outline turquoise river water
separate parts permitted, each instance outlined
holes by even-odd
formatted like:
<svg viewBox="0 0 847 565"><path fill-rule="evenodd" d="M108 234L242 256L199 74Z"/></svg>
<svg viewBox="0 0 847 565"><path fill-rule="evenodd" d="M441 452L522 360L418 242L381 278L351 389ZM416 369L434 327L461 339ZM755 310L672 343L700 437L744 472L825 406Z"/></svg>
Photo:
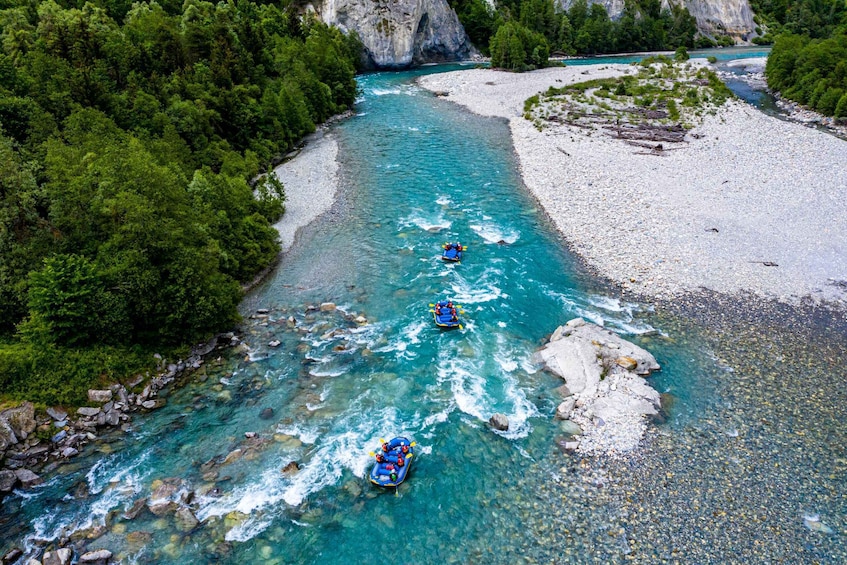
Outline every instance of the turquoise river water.
<svg viewBox="0 0 847 565"><path fill-rule="evenodd" d="M333 211L300 232L298 243L269 278L244 301L242 335L248 346L211 360L184 386L167 391L168 406L137 419L135 432L101 439L35 490L17 492L2 503L3 548L17 543L31 555L60 542L110 549L124 563L361 563L386 560L401 563L618 562L633 552L621 525L620 501L593 497L590 493L626 473L626 465L609 468L576 459L557 448L561 435L554 415L560 381L535 367L530 356L556 327L577 316L602 324L651 349L664 368L650 382L675 399L667 421L657 426L662 438L681 437L727 403L717 383L730 369L705 344L679 339L649 307L628 302L584 273L521 184L506 122L477 117L416 87L413 78L441 68L363 76L355 117L333 127L339 141L343 187ZM397 435L413 437L419 448L409 478L395 493L371 487L366 478L379 439ZM146 511L131 521L121 514L137 500L151 495L163 482L176 486L170 496L191 508L201 523L192 529L170 513L158 516ZM444 333L433 325L428 304L449 297L464 307L464 329ZM462 264L445 264L439 259L441 242L455 239L470 247ZM494 412L508 415L510 431L494 433L485 423ZM804 530L802 512L793 517L803 532L824 528L809 507ZM645 562L679 557L670 549L646 552ZM314 306L331 300L339 308L322 312ZM360 326L349 320L360 313L369 323ZM300 468L296 473L281 471L293 460ZM550 494L554 484L569 495Z"/></svg>

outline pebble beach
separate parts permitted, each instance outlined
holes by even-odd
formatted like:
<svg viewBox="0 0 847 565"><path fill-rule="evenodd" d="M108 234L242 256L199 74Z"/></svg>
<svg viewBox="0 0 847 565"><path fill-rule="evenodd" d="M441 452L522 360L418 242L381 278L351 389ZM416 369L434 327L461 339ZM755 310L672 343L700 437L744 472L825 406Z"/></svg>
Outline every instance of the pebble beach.
<svg viewBox="0 0 847 565"><path fill-rule="evenodd" d="M285 215L275 226L280 235L280 240L283 252L289 250L294 243L297 231L310 223L332 206L338 186L338 144L330 132L324 127L305 139L305 145L276 168L273 172L282 182L285 188Z"/></svg>
<svg viewBox="0 0 847 565"><path fill-rule="evenodd" d="M665 300L704 289L726 294L746 293L793 304L803 297L844 306L847 294L847 202L840 196L847 185L847 143L826 133L768 116L741 101L731 100L689 132L684 147L655 156L605 135L563 126L539 131L522 116L524 100L548 88L632 72L630 64L552 68L521 74L479 69L421 77L418 84L478 114L508 119L524 182L572 248L595 272L631 293Z"/></svg>

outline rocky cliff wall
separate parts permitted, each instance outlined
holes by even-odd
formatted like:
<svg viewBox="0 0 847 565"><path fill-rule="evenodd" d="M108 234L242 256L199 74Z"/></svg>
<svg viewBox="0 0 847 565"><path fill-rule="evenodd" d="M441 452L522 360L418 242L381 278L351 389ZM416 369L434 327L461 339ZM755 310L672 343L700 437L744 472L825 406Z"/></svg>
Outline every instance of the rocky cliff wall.
<svg viewBox="0 0 847 565"><path fill-rule="evenodd" d="M684 5L695 19L699 30L707 35L727 34L740 39L746 40L754 31L753 13L748 0L662 0L662 7L666 8L670 5ZM624 8L624 0L588 0L589 4L599 3L605 6L610 17L615 20L620 16ZM575 0L558 0L560 6L568 10Z"/></svg>
<svg viewBox="0 0 847 565"><path fill-rule="evenodd" d="M365 45L368 67L396 69L424 63L452 61L465 59L477 54L455 13L444 0L323 0L313 4L314 10L325 23L335 25L345 32L356 31Z"/></svg>

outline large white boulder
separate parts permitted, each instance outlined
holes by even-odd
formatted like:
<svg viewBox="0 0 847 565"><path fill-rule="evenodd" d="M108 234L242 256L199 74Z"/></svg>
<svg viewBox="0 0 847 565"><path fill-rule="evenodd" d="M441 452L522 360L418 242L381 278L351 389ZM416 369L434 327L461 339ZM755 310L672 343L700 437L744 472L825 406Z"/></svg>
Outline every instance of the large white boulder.
<svg viewBox="0 0 847 565"><path fill-rule="evenodd" d="M657 414L661 406L659 393L645 381L644 377L661 368L651 353L606 329L577 318L556 330L548 343L536 353L536 360L548 370L565 380L567 390L572 394L557 407L557 418L568 418L583 429L578 451L590 454L612 454L629 452L638 446L646 429L646 417Z"/></svg>

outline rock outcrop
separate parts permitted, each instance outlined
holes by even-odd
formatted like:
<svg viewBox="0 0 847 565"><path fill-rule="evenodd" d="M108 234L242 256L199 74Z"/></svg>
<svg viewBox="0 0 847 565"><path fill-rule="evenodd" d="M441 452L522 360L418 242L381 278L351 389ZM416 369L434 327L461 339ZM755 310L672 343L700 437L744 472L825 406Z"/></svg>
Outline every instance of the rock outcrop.
<svg viewBox="0 0 847 565"><path fill-rule="evenodd" d="M700 32L710 36L719 35L729 35L743 41L748 40L755 30L756 25L753 20L753 13L748 0L662 0L662 9L666 9L671 5L684 5L697 22L697 27ZM601 4L605 7L610 18L618 19L622 13L625 5L624 0L588 0L588 4ZM573 4L575 0L559 0L558 4L564 9L569 9Z"/></svg>
<svg viewBox="0 0 847 565"><path fill-rule="evenodd" d="M593 455L602 454L613 455L631 451L637 447L646 429L646 416L657 415L660 408L660 394L643 379L661 368L649 352L606 329L577 318L555 330L548 343L536 353L536 360L548 370L564 379L566 384L557 390L564 398L557 408L556 417L577 424L582 431L578 446L572 445L577 451Z"/></svg>
<svg viewBox="0 0 847 565"><path fill-rule="evenodd" d="M356 31L363 43L366 51L367 65L372 68L399 69L425 63L453 61L467 59L476 53L456 14L444 0L319 0L314 3L314 10L323 22L336 26L344 32Z"/></svg>

